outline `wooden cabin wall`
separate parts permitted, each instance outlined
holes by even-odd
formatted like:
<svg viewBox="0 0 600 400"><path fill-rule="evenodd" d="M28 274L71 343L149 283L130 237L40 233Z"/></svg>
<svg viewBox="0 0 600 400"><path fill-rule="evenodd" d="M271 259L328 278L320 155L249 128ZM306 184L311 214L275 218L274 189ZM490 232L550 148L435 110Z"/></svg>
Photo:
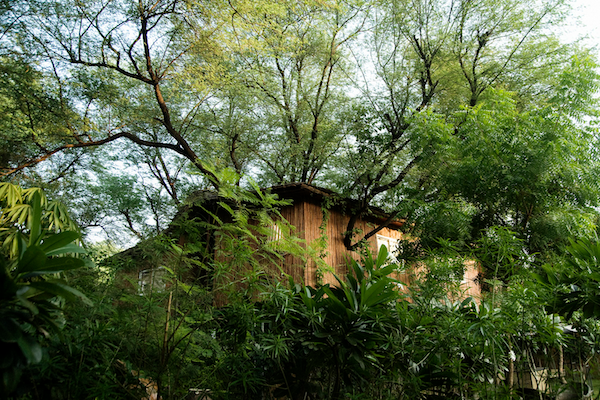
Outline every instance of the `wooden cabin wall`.
<svg viewBox="0 0 600 400"><path fill-rule="evenodd" d="M295 204L291 206L283 208L280 212L283 218L287 220L290 224L295 227L295 235L299 238L305 240L305 221L303 203ZM288 254L284 256L282 268L284 272L292 276L295 282L302 282L306 284L305 277L305 261L300 258Z"/></svg>
<svg viewBox="0 0 600 400"><path fill-rule="evenodd" d="M378 232L379 235L387 237L398 240L405 240L409 237L404 233L396 229L385 227ZM414 275L412 270L410 271L395 272L392 276L396 279L402 284L406 286L410 285L414 280ZM378 254L379 250L377 240L377 234L368 239L369 246L369 250L375 258ZM376 224L368 223L369 231L376 228ZM402 262L398 261L399 265ZM392 256L396 256L395 254Z"/></svg>
<svg viewBox="0 0 600 400"><path fill-rule="evenodd" d="M314 201L306 201L297 198L292 205L281 209L280 213L295 229L295 235L306 242L306 245L312 245L316 247L316 242L322 235L326 235L327 248L317 249L317 253L322 253L321 263L329 266L329 270L334 272L337 276L342 277L348 272L347 266L350 258L360 261L361 253L348 251L343 242L344 236L350 217L337 210L324 210L322 206ZM284 273L290 275L297 282L302 282L307 285L314 286L321 284L328 284L337 285L337 281L331 272L319 268L317 262L313 259L302 260L289 254L284 256L281 266ZM404 239L403 233L397 230L389 228L383 228L378 234L395 239ZM355 227L364 234L375 228L376 224L362 220L357 222ZM376 235L368 240L369 251L375 258L378 252ZM398 274L397 278L405 284L410 284L408 274ZM274 276L279 276L276 270L272 270ZM219 258L215 250L215 257Z"/></svg>
<svg viewBox="0 0 600 400"><path fill-rule="evenodd" d="M350 257L360 262L361 256L360 252L351 252L347 250L343 242L344 235L350 217L336 210L327 210L325 216L322 206L310 202L300 202L282 211L282 216L297 228L297 235L304 240L309 245L326 233L328 246L324 251L323 262L339 277L343 277L348 271L347 265ZM304 264L301 260L288 257L284 268L285 272L293 276L296 281L302 281L307 285L328 284L337 285L337 281L331 272L318 271L317 263L313 260L308 260ZM465 275L461 287L465 297L469 296L480 298L481 292L478 280L480 271L477 264L472 260L465 263ZM419 273L418 269L405 272L397 272L394 277L408 287ZM378 235L400 240L407 239L406 235L400 231L392 228L387 227L379 230ZM357 222L356 228L364 234L375 228L376 224L363 220ZM377 238L374 234L367 242L369 251L375 258L378 253ZM322 223L326 218L326 225Z"/></svg>
<svg viewBox="0 0 600 400"><path fill-rule="evenodd" d="M304 211L303 231L302 238L309 244L320 238L324 233L327 237L327 246L323 260L340 278L348 272L347 266L350 258L360 261L361 257L360 252L351 252L347 250L343 242L344 236L350 217L336 210L327 210L325 216L322 206L304 201L301 205L297 205L297 212L296 217L300 217L300 209ZM317 263L309 259L304 272L304 280L305 284L313 286L319 283L336 285L337 281L331 272L323 272L320 280ZM392 228L383 228L378 234L396 239L404 239L403 233ZM375 224L362 220L357 222L355 227L364 234L375 228ZM378 252L376 235L368 239L369 250L375 258ZM400 273L397 278L408 284L408 276ZM322 226L326 226L324 230L320 230ZM326 225L322 224L326 218Z"/></svg>
<svg viewBox="0 0 600 400"><path fill-rule="evenodd" d="M476 299L481 299L481 286L479 283L482 274L481 267L475 260L470 260L465 262L465 272L463 281L461 284L461 289L466 297L472 297Z"/></svg>
<svg viewBox="0 0 600 400"><path fill-rule="evenodd" d="M348 271L348 259L352 258L360 262L361 256L360 252L351 252L347 250L343 242L344 236L350 217L337 210L324 210L322 206L309 201L296 200L293 205L284 208L280 210L281 215L295 228L295 235L306 242L307 246L316 246L317 241L326 234L327 248L319 249L313 255L321 254L321 265L325 264L329 268L320 268L316 260L310 258L306 260L288 254L284 256L280 266L285 274L292 276L294 280L314 287L320 284L338 285L333 273L342 278ZM465 276L461 286L467 296L480 297L480 288L477 282L479 271L475 262L467 262ZM394 277L408 287L419 274L418 268L414 268L407 272L397 272ZM402 240L407 238L405 234L398 230L387 227L381 229L378 234L389 238ZM376 223L359 220L355 226L363 235L375 228ZM367 240L369 250L373 257L378 255L377 234ZM273 276L282 276L274 265L272 269Z"/></svg>

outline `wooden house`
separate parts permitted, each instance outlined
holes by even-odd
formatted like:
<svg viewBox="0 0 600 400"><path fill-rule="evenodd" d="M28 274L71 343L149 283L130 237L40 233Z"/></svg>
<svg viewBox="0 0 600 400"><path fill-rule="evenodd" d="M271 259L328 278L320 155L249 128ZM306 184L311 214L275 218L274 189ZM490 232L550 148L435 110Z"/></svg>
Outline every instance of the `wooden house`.
<svg viewBox="0 0 600 400"><path fill-rule="evenodd" d="M309 259L300 271L295 268L288 272L297 280L301 279L306 285L313 285L329 283L333 285L337 283L332 273L342 276L346 273L349 258L359 260L362 252L348 250L343 242L352 210L355 206L354 201L340 198L336 193L330 190L301 183L294 183L270 188L271 192L277 194L280 198L291 200L293 205L281 208L281 215L292 225L296 228L297 235L309 246L316 241L324 242L325 247L320 254L321 262L330 268L323 271L319 270L319 262ZM385 245L391 254L398 250L400 242L407 237L400 231L403 221L399 220L393 220L374 234L365 240L361 250L368 249L371 255L376 256L381 245ZM368 233L379 227L387 220L388 214L377 208L371 207L368 214L358 219L354 227L359 235ZM291 266L297 265L297 260L289 259Z"/></svg>
<svg viewBox="0 0 600 400"><path fill-rule="evenodd" d="M385 245L391 255L397 254L403 241L410 240L401 230L404 221L392 218L380 208L369 207L368 212L356 219L353 224L358 240L363 239L356 251L349 251L344 240L353 211L359 208L358 201L341 198L335 191L302 183L292 183L268 188L267 192L275 194L281 199L289 200L291 204L280 209L280 214L295 230L294 234L301 239L305 247L318 250L311 257L304 259L288 254L283 254L280 266L284 274L293 277L295 281L314 286L321 284L338 284L333 274L342 276L348 272L347 267L350 258L358 260L367 252L376 257L381 246ZM480 287L477 282L479 271L475 262L466 262L465 273L461 289L469 296L480 297ZM208 208L211 213L218 214L218 196L212 192L203 191L196 194L194 204L200 204L202 209ZM410 285L411 279L416 274L400 273L397 277L404 285ZM196 207L190 214L197 215L203 213ZM390 260L402 263L402 260ZM418 272L416 266L412 272Z"/></svg>
<svg viewBox="0 0 600 400"><path fill-rule="evenodd" d="M314 286L321 284L338 284L333 274L342 276L348 272L347 267L350 258L358 260L368 251L374 258L382 245L386 246L391 255L397 254L402 242L409 239L401 230L404 221L392 218L381 209L373 207L353 222L354 230L361 244L355 251L348 250L344 240L353 211L359 207L358 202L350 199L344 199L331 190L302 183L293 183L272 187L266 190L282 199L289 200L291 204L281 207L278 214L294 228L294 235L300 239L303 246L313 250L311 257L301 258L296 255L282 253L279 262L279 270L272 269L273 274L293 277L295 281ZM170 228L171 235L177 237L181 244L189 240L185 221L194 219L208 222L215 217L221 219L226 218L226 213L222 203L227 200L210 191L198 191L191 196L188 206L175 217L174 222L179 221L178 228ZM462 289L468 295L476 297L480 296L480 289L477 279L479 272L474 262L470 262L465 265L466 272L462 284ZM228 257L235 261L236 254L217 252L219 244L214 231L209 229L204 231L202 240L208 250L201 257ZM145 288L150 286L148 279L161 275L157 265L139 269L140 287ZM409 285L414 274L400 273L396 278L405 285ZM277 240L277 226L271 240ZM205 282L209 284L210 276L204 276ZM151 287L161 287L155 281ZM419 268L413 267L413 273ZM257 250L257 257L261 256Z"/></svg>

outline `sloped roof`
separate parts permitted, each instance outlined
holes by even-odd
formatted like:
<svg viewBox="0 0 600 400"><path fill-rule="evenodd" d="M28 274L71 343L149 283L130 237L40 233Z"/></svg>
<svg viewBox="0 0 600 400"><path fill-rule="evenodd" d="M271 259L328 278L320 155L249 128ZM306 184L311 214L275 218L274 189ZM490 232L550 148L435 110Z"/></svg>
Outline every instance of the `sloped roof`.
<svg viewBox="0 0 600 400"><path fill-rule="evenodd" d="M312 197L320 200L326 197L340 197L337 193L332 190L303 183L287 183L289 184L277 185L265 189L268 190L281 196L279 197L293 199L297 197Z"/></svg>
<svg viewBox="0 0 600 400"><path fill-rule="evenodd" d="M281 185L276 185L262 190L278 195L280 199L286 199L294 201L292 202L303 201L318 204L322 204L325 199L331 200L331 204L330 209L339 211L345 214L350 214L355 210L360 209L361 204L359 200L344 198L333 190L304 183L299 182L297 183L289 183ZM198 203L208 204L226 200L220 196L214 190L198 190L189 195L186 202L189 206L185 206L176 214L180 214L183 210L188 210ZM364 218L376 223L383 223L390 215L380 208L372 206L368 208L368 213ZM389 227L397 229L403 225L403 220L397 219L388 224Z"/></svg>
<svg viewBox="0 0 600 400"><path fill-rule="evenodd" d="M359 200L344 198L334 191L329 189L316 186L304 183L290 183L276 186L265 189L280 196L278 197L285 199L306 201L321 204L324 199L332 199L332 204L331 208L347 214L351 214L353 210L359 210L361 205ZM381 223L389 218L390 214L378 207L370 206L368 209L368 214L363 218L369 219L376 223ZM405 221L398 219L388 224L388 226L396 229L402 226Z"/></svg>

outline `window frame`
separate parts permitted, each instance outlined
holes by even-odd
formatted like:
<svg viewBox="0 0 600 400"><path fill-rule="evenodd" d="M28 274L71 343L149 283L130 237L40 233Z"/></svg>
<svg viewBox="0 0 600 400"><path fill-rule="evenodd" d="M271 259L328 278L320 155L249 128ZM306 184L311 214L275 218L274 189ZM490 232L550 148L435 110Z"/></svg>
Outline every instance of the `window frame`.
<svg viewBox="0 0 600 400"><path fill-rule="evenodd" d="M167 269L162 266L155 268L150 268L139 271L138 276L138 290L140 295L149 295L156 291L156 293L163 293L166 289L166 281ZM148 281L147 275L151 278Z"/></svg>

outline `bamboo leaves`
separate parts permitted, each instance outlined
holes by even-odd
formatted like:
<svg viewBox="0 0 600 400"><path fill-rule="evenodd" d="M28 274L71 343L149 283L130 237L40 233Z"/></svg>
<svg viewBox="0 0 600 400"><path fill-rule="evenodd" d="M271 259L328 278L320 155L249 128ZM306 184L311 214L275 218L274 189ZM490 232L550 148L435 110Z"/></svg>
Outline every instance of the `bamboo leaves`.
<svg viewBox="0 0 600 400"><path fill-rule="evenodd" d="M77 227L71 219L65 206L56 201L49 201L43 191L38 188L23 189L19 186L3 181L0 185L0 205L2 209L0 213L0 239L3 239L3 247L9 250L11 256L16 256L19 250L21 240L27 240L30 246L41 241L42 230L50 230L57 232L68 230L72 232L57 237L62 239L53 238L50 240L67 240L71 237L70 243L74 241L73 235L77 235ZM45 250L49 250L47 245Z"/></svg>
<svg viewBox="0 0 600 400"><path fill-rule="evenodd" d="M0 393L7 394L13 390L18 382L21 370L27 366L41 361L42 351L38 335L48 335L47 329L58 331L58 323L60 311L58 298L71 301L80 300L91 305L90 300L78 290L69 286L65 280L59 278L58 273L80 268L85 264L82 259L73 257L69 254L84 253L83 249L71 243L79 238L79 234L71 231L64 231L60 233L49 233L43 222L42 196L39 190L31 190L27 200L29 209L27 223L7 220L3 220L3 229L14 229L15 253L6 259L0 255L0 344L0 351L3 355L0 370L2 377ZM22 200L20 188L4 185L4 195L10 205ZM2 216L6 215L6 208L2 207Z"/></svg>

